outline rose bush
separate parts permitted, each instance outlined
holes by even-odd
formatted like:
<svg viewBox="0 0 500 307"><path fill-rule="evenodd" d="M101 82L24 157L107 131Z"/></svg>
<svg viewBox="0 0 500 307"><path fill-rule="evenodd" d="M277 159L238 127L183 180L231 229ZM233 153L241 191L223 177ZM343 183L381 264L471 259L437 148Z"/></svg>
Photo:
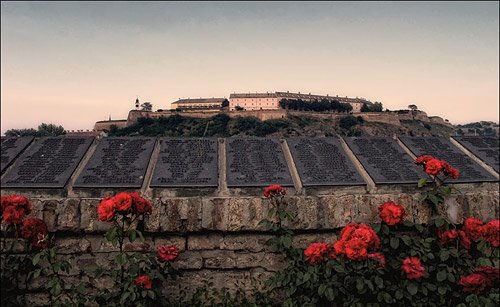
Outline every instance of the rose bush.
<svg viewBox="0 0 500 307"><path fill-rule="evenodd" d="M427 306L479 306L499 304L498 220L485 223L474 218L467 219L462 227L451 224L441 218L436 218L425 226L404 221L405 213L404 207L391 201L380 205L379 210L380 223L371 225L352 223L345 226L340 232L338 240L334 242L315 242L299 253L294 252L295 248L290 247L287 268L276 273L269 282L272 293L285 298L284 306L336 306L371 305L375 306L396 305ZM285 215L281 211L275 215ZM448 169L444 165L441 171Z"/></svg>

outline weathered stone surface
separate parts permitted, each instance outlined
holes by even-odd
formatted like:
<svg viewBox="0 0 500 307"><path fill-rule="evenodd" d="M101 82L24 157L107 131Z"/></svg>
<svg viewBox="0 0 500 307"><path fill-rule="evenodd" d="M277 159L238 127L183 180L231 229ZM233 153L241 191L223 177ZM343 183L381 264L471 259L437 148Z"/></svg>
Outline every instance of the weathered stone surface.
<svg viewBox="0 0 500 307"><path fill-rule="evenodd" d="M184 269L184 270L188 269L192 270L193 269L201 269L203 266L203 259L200 252L196 251L183 251L179 256L177 260L172 263L175 268L180 269Z"/></svg>
<svg viewBox="0 0 500 307"><path fill-rule="evenodd" d="M57 229L64 231L77 231L79 228L79 207L80 199L71 198L66 200L56 208L57 222Z"/></svg>
<svg viewBox="0 0 500 307"><path fill-rule="evenodd" d="M210 251L202 251L201 254L204 263L203 266L204 268L221 269L229 269L235 267L235 262L234 258L235 256L233 251L225 251L214 250Z"/></svg>
<svg viewBox="0 0 500 307"><path fill-rule="evenodd" d="M302 234L296 235L294 236L293 245L296 248L304 249L306 248L313 243L317 242L321 242L328 243L332 244L337 241L338 235L335 233L324 233L320 234Z"/></svg>
<svg viewBox="0 0 500 307"><path fill-rule="evenodd" d="M160 217L162 212L162 208L161 201L158 199L154 199L152 202L152 213L148 215L144 218L144 227L145 231L150 232L158 232L160 229Z"/></svg>
<svg viewBox="0 0 500 307"><path fill-rule="evenodd" d="M237 235L229 234L221 238L220 245L220 249L239 251L259 252L264 251L269 251L270 249L266 242L274 236L268 235L255 235L251 234L245 235Z"/></svg>
<svg viewBox="0 0 500 307"><path fill-rule="evenodd" d="M264 211L267 204L263 204L262 198L211 198L203 201L202 224L203 228L207 229L227 231L256 230L263 230L259 223L264 216Z"/></svg>
<svg viewBox="0 0 500 307"><path fill-rule="evenodd" d="M92 232L105 231L110 228L111 223L102 222L98 220L97 208L101 200L99 199L82 199L80 203L80 215L81 213L80 222L80 226L83 231L88 232Z"/></svg>
<svg viewBox="0 0 500 307"><path fill-rule="evenodd" d="M85 238L60 238L56 240L56 246L58 247L57 252L61 254L67 254L84 253L91 252L92 250L91 242Z"/></svg>
<svg viewBox="0 0 500 307"><path fill-rule="evenodd" d="M333 229L345 226L346 225L351 222L352 218L355 197L352 195L346 195L344 196L337 196L339 197L329 196L321 197L318 199L319 205L323 207L324 217L322 221L322 228L327 229Z"/></svg>
<svg viewBox="0 0 500 307"><path fill-rule="evenodd" d="M188 250L206 250L219 249L223 240L223 236L220 234L207 234L203 235L192 235L187 238L187 246Z"/></svg>
<svg viewBox="0 0 500 307"><path fill-rule="evenodd" d="M160 230L165 231L176 231L181 232L201 230L201 198L169 198L167 199L162 199L162 205L160 217Z"/></svg>

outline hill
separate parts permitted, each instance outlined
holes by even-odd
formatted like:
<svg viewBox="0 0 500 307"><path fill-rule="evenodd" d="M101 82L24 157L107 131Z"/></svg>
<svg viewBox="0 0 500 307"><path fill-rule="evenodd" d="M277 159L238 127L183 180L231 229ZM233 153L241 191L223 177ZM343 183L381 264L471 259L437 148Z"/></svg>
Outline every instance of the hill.
<svg viewBox="0 0 500 307"><path fill-rule="evenodd" d="M231 117L226 114L219 114L206 118L195 118L175 114L170 116L155 118L138 118L137 122L124 128L111 127L108 136L146 136L185 137L218 137L241 136L272 137L296 137L301 136L316 137L340 135L345 136L393 136L394 134L416 136L446 136L455 135L455 130L452 126L438 123L426 122L417 119L413 120L402 120L398 123L394 123L369 121L360 116L346 115L340 115L333 117L322 117L303 115L299 116L291 115L286 118L272 119L262 121L254 117Z"/></svg>

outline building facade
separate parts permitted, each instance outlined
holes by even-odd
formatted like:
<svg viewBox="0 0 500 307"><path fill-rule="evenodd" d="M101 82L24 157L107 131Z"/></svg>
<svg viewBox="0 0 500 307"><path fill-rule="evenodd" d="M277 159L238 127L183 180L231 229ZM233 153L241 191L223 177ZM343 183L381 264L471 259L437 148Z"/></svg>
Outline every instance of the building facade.
<svg viewBox="0 0 500 307"><path fill-rule="evenodd" d="M359 113L363 104L366 103L371 104L371 102L361 98L353 98L325 95L327 96L321 95L296 93L284 92L268 92L266 93L236 93L230 94L229 105L230 110L235 110L239 107L249 111L260 110L275 110L280 108L279 103L282 99L300 99L304 101L321 100L327 99L331 101L336 100L343 103L349 103L353 109L353 113Z"/></svg>
<svg viewBox="0 0 500 307"><path fill-rule="evenodd" d="M187 98L189 99L180 99L176 101L171 104L173 109L178 109L176 108L185 109L202 109L219 108L223 107L223 103L228 99L224 98L201 98L193 99Z"/></svg>

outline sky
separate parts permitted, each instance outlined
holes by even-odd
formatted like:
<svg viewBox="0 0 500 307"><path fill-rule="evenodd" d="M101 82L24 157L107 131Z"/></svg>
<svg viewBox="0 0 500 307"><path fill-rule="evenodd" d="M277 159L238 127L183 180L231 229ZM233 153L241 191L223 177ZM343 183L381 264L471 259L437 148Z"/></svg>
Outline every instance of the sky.
<svg viewBox="0 0 500 307"><path fill-rule="evenodd" d="M153 109L170 109L170 103L180 98L227 97L234 92L284 91L358 97L380 102L390 110L405 109L410 104L415 104L430 115L443 117L456 124L485 120L499 122L499 2L489 2L203 2L1 2L1 130L36 127L42 122L58 124L69 130L92 129L96 121L108 119L125 119L136 98L153 103Z"/></svg>

